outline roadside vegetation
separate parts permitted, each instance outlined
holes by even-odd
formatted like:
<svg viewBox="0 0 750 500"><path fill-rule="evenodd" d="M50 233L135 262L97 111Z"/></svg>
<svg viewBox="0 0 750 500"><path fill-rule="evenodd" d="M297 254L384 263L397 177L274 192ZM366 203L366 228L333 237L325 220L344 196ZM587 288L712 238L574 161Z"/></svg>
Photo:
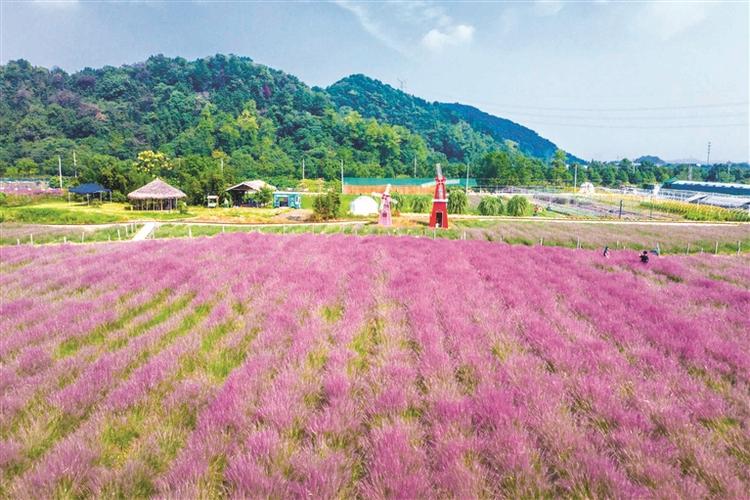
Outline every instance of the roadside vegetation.
<svg viewBox="0 0 750 500"><path fill-rule="evenodd" d="M746 222L750 221L750 213L745 210L731 210L719 207L700 205L675 201L659 201L657 202L641 202L641 206L645 208L654 209L679 215L689 220L698 221L739 221Z"/></svg>

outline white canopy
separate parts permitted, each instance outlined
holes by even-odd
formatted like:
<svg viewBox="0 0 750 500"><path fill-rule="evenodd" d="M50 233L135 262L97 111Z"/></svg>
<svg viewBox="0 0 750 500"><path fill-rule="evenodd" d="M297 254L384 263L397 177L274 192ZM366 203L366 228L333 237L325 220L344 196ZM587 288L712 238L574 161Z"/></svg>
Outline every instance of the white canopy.
<svg viewBox="0 0 750 500"><path fill-rule="evenodd" d="M362 195L353 200L350 204L350 214L357 216L365 216L377 214L379 210L379 203L369 196Z"/></svg>

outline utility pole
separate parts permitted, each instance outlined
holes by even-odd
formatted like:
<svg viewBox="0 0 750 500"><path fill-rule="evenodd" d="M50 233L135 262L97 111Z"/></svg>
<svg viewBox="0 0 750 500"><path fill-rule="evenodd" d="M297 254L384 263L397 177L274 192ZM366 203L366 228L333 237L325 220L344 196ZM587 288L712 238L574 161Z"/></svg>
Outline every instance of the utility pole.
<svg viewBox="0 0 750 500"><path fill-rule="evenodd" d="M689 164L688 176L688 180L691 181L692 181L692 177L693 165L691 164Z"/></svg>
<svg viewBox="0 0 750 500"><path fill-rule="evenodd" d="M305 178L305 160L303 157L302 164L302 179L304 182Z"/></svg>
<svg viewBox="0 0 750 500"><path fill-rule="evenodd" d="M578 163L574 164L574 192L577 192L577 175Z"/></svg>
<svg viewBox="0 0 750 500"><path fill-rule="evenodd" d="M469 171L470 165L467 161L466 181L465 190L465 192L468 198L468 194L469 176Z"/></svg>
<svg viewBox="0 0 750 500"><path fill-rule="evenodd" d="M711 143L709 140L707 147L707 159L706 163L707 167L710 166L710 157Z"/></svg>
<svg viewBox="0 0 750 500"><path fill-rule="evenodd" d="M343 195L344 191L344 171L343 169L344 163L342 158L340 161L341 182L341 192Z"/></svg>
<svg viewBox="0 0 750 500"><path fill-rule="evenodd" d="M60 189L62 189L63 185L62 181L61 164L61 158L59 154L58 157L58 172Z"/></svg>
<svg viewBox="0 0 750 500"><path fill-rule="evenodd" d="M402 92L406 91L405 90L405 80L404 80L397 78L397 80L399 83L399 87Z"/></svg>
<svg viewBox="0 0 750 500"><path fill-rule="evenodd" d="M220 159L220 162L221 174L223 178L224 170L224 161L222 156Z"/></svg>
<svg viewBox="0 0 750 500"><path fill-rule="evenodd" d="M76 153L77 152L73 151L73 155L74 171L74 175L76 179L77 177L77 162Z"/></svg>
<svg viewBox="0 0 750 500"><path fill-rule="evenodd" d="M416 177L417 163L417 160L416 155L413 160L414 168L413 172L413 177L417 178Z"/></svg>

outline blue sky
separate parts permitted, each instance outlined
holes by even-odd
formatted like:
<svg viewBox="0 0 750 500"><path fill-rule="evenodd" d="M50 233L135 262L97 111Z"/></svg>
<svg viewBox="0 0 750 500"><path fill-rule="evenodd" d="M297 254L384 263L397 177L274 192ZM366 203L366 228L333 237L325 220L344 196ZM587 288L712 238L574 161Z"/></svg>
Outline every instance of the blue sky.
<svg viewBox="0 0 750 500"><path fill-rule="evenodd" d="M17 1L1 0L0 61L24 58L37 65L62 67L67 70L137 62L157 53L191 59L218 53L244 54L259 62L294 74L310 85L326 86L351 73L363 73L427 99L465 103L524 124L582 158L610 159L654 153L666 159L705 158L707 141L712 141L712 160L747 161L750 157L749 105L750 15L747 2L631 2L603 1L581 2L357 2L347 1L283 3L279 2L149 1Z"/></svg>

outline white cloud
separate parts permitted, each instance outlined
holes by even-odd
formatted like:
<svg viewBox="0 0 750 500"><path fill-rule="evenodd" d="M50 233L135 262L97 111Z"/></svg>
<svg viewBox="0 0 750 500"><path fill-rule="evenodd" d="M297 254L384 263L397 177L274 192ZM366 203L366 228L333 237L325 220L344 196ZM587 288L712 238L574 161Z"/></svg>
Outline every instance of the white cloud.
<svg viewBox="0 0 750 500"><path fill-rule="evenodd" d="M466 44L472 42L474 31L474 27L469 25L460 24L443 29L433 28L422 37L422 45L426 48L434 52L439 52L449 46L456 46Z"/></svg>
<svg viewBox="0 0 750 500"><path fill-rule="evenodd" d="M707 13L706 4L682 2L678 3L654 2L647 5L640 11L637 24L640 29L649 34L657 36L664 40L669 39L701 23L706 17Z"/></svg>
<svg viewBox="0 0 750 500"><path fill-rule="evenodd" d="M331 0L338 6L354 14L363 29L383 44L400 53L406 54L405 48L393 37L386 33L378 21L371 14L366 5L347 0Z"/></svg>
<svg viewBox="0 0 750 500"><path fill-rule="evenodd" d="M455 23L444 7L427 0L416 0L407 2L365 3L352 0L331 0L337 5L353 14L366 32L388 47L406 56L414 55L415 49L419 47L419 33L426 33L421 38L421 46L431 51L440 51L449 46L459 46L472 41L475 27L467 24Z"/></svg>

